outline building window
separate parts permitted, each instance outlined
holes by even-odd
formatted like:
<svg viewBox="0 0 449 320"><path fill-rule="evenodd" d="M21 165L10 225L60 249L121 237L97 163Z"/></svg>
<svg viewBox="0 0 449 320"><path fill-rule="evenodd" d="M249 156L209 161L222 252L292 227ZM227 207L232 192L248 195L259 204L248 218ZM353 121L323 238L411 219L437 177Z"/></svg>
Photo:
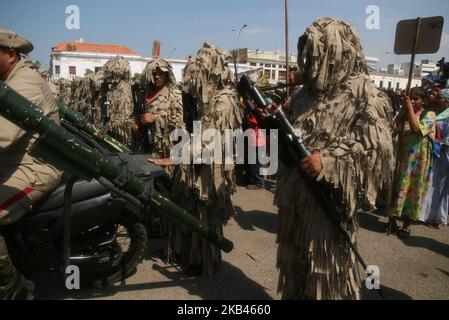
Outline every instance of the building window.
<svg viewBox="0 0 449 320"><path fill-rule="evenodd" d="M388 89L391 89L392 87L392 83L390 80L388 83Z"/></svg>
<svg viewBox="0 0 449 320"><path fill-rule="evenodd" d="M400 84L398 81L396 84L396 90L399 90L400 88Z"/></svg>
<svg viewBox="0 0 449 320"><path fill-rule="evenodd" d="M276 71L275 70L271 70L271 78L272 80L276 80Z"/></svg>
<svg viewBox="0 0 449 320"><path fill-rule="evenodd" d="M57 65L55 67L55 74L58 75L60 74L60 67L61 66Z"/></svg>
<svg viewBox="0 0 449 320"><path fill-rule="evenodd" d="M264 74L269 78L270 78L270 74L271 74L270 70L264 70Z"/></svg>
<svg viewBox="0 0 449 320"><path fill-rule="evenodd" d="M69 74L72 75L76 75L76 67L74 66L69 66Z"/></svg>
<svg viewBox="0 0 449 320"><path fill-rule="evenodd" d="M279 80L286 80L286 71L279 71Z"/></svg>
<svg viewBox="0 0 449 320"><path fill-rule="evenodd" d="M95 73L99 73L102 69L102 67L95 67Z"/></svg>
<svg viewBox="0 0 449 320"><path fill-rule="evenodd" d="M384 82L382 81L380 81L380 83L379 87L382 88L383 88L383 86Z"/></svg>
<svg viewBox="0 0 449 320"><path fill-rule="evenodd" d="M257 64L255 63L250 63L250 66L257 66Z"/></svg>

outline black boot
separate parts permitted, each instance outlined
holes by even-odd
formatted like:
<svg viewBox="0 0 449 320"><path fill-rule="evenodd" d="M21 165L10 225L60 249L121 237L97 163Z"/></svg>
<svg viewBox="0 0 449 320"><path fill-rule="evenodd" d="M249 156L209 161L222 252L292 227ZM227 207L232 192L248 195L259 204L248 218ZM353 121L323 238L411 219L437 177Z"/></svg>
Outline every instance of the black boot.
<svg viewBox="0 0 449 320"><path fill-rule="evenodd" d="M0 272L0 300L32 300L33 298L34 283L25 279L25 277L18 272L14 266L7 252L4 247L0 252ZM2 240L0 237L0 241Z"/></svg>

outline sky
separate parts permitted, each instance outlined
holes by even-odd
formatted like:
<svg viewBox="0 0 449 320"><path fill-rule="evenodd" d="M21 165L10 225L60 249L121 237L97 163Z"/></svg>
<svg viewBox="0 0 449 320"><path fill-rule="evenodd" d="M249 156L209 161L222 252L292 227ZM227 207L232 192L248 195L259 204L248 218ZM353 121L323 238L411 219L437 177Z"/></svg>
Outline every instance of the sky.
<svg viewBox="0 0 449 320"><path fill-rule="evenodd" d="M205 41L229 50L238 47L266 51L285 50L284 0L228 0L224 1L208 0L129 0L125 1L109 0L16 0L12 1L0 1L0 27L12 30L27 38L34 44L35 50L30 54L31 58L39 60L44 66L48 66L50 49L59 43L82 39L86 42L124 45L144 56L150 56L154 39L161 42L161 53L162 57L185 59L191 54L195 54ZM402 55L398 56L393 53L397 22L401 20L421 17L444 16L445 22L440 49L435 55L417 55L417 61L428 58L436 62L444 56L449 61L449 0L443 0L300 0L289 0L289 44L291 51L296 52L297 39L313 21L320 17L333 17L347 21L358 29L366 56L380 58L379 66L384 67L390 63L410 62L410 55ZM80 30L70 30L66 28L66 21L70 14L66 13L66 8L71 5L76 5L80 11ZM376 6L379 10L379 29L369 30L365 25L372 12L366 13L368 6ZM238 42L238 31L245 23L247 27L241 33Z"/></svg>

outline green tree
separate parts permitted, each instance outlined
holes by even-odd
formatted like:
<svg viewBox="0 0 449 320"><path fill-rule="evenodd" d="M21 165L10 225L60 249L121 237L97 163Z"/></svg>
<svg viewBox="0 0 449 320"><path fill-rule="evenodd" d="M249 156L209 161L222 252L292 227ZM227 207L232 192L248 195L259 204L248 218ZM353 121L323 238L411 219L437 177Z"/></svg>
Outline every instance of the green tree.
<svg viewBox="0 0 449 320"><path fill-rule="evenodd" d="M95 74L94 73L91 69L86 69L84 76L87 76L91 74Z"/></svg>
<svg viewBox="0 0 449 320"><path fill-rule="evenodd" d="M132 79L134 81L132 82L136 82L140 81L141 77L141 74L137 73L135 73Z"/></svg>
<svg viewBox="0 0 449 320"><path fill-rule="evenodd" d="M257 84L259 85L266 86L264 85L269 85L269 79L267 75L265 74L261 75L257 80Z"/></svg>

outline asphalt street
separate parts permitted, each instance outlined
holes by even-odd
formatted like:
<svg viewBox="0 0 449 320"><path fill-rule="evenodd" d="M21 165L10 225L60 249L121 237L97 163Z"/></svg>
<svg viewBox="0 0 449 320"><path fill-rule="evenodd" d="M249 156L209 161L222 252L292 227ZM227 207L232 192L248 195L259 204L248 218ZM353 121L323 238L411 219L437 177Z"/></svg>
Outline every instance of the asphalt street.
<svg viewBox="0 0 449 320"><path fill-rule="evenodd" d="M230 254L223 254L224 262L219 274L209 277L187 277L175 266L164 263L156 253L164 246L163 240L154 240L145 259L139 266L135 274L125 281L105 290L89 290L69 291L65 290L61 281L54 277L39 278L36 299L45 299L169 300L279 300L280 296L277 291L278 273L276 266L276 255L277 251L276 236L277 211L273 204L273 193L268 190L250 191L240 186L234 200L237 214L224 229L225 236L234 242L235 249ZM423 225L414 225L410 239L402 240L393 235L386 236L383 224L388 220L384 216L372 213L360 213L359 250L369 265L379 266L381 283L387 299L395 300L400 299L449 299L449 226L438 230L431 229ZM362 287L362 299L379 299L376 293Z"/></svg>

